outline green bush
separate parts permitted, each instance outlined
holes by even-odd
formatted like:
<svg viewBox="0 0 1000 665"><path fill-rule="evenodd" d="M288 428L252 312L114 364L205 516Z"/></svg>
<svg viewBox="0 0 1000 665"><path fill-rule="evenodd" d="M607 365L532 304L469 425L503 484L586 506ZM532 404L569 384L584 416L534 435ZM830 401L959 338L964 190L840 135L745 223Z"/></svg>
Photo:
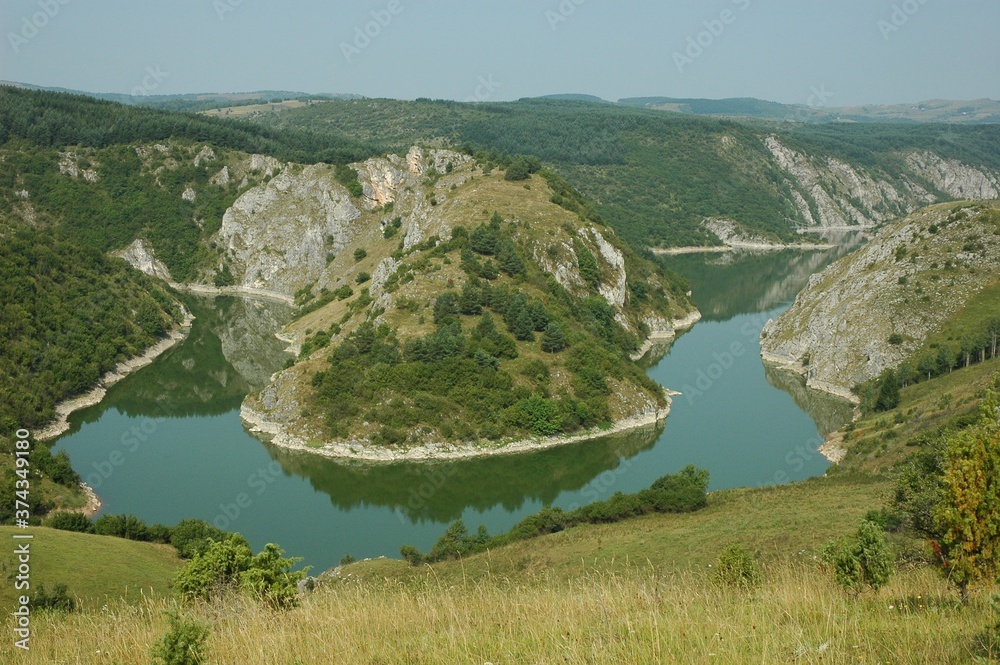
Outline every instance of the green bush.
<svg viewBox="0 0 1000 665"><path fill-rule="evenodd" d="M73 512L61 512L54 515L45 522L46 526L57 529L83 533L94 533L94 526L90 519L81 513Z"/></svg>
<svg viewBox="0 0 1000 665"><path fill-rule="evenodd" d="M47 591L44 585L39 585L32 596L30 596L31 609L34 611L39 611L43 610L68 613L73 612L77 609L76 600L70 595L66 584L59 583L55 585L51 593Z"/></svg>
<svg viewBox="0 0 1000 665"><path fill-rule="evenodd" d="M205 662L205 643L209 635L208 627L195 620L182 616L176 612L171 612L168 617L169 629L167 633L153 645L151 653L155 663L166 665L199 665Z"/></svg>
<svg viewBox="0 0 1000 665"><path fill-rule="evenodd" d="M357 248L353 254L354 260L357 262L362 260L367 257L367 251L363 248Z"/></svg>
<svg viewBox="0 0 1000 665"><path fill-rule="evenodd" d="M490 537L483 526L474 536L470 534L461 520L453 523L425 557L413 546L406 546L401 551L403 558L415 564L462 556L517 541L559 531L579 524L615 522L638 515L660 512L691 512L707 505L708 471L689 466L679 472L661 477L650 488L634 494L616 493L608 499L584 506L568 513L557 507L548 507L523 519L506 533Z"/></svg>
<svg viewBox="0 0 1000 665"><path fill-rule="evenodd" d="M149 529L146 524L135 515L103 515L94 522L93 531L99 535L113 536L131 540L147 542L151 540Z"/></svg>
<svg viewBox="0 0 1000 665"><path fill-rule="evenodd" d="M823 562L832 569L836 583L847 591L857 594L867 587L875 591L888 583L893 571L893 559L891 551L885 539L884 531L876 523L865 520L852 538L845 538L829 543L823 551Z"/></svg>
<svg viewBox="0 0 1000 665"><path fill-rule="evenodd" d="M202 520L194 518L190 518L180 521L171 531L169 542L177 551L182 558L190 559L206 550L211 542L223 540L229 534Z"/></svg>
<svg viewBox="0 0 1000 665"><path fill-rule="evenodd" d="M195 555L176 575L174 586L187 599L209 599L216 595L230 591L242 591L274 608L286 608L298 604L297 583L305 577L306 571L292 571L291 567L302 560L297 558L283 558L283 552L277 545L269 544L255 557L247 541L240 536L233 534L220 541L212 541L204 551Z"/></svg>
<svg viewBox="0 0 1000 665"><path fill-rule="evenodd" d="M762 574L755 556L741 544L733 544L725 548L721 554L713 573L713 578L716 583L724 586L742 589L750 589L759 585L762 579Z"/></svg>

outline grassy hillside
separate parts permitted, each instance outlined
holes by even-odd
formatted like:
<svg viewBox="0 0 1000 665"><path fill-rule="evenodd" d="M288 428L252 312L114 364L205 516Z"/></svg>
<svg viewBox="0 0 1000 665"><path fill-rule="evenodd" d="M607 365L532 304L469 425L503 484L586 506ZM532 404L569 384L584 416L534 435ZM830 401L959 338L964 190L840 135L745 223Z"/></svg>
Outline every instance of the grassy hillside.
<svg viewBox="0 0 1000 665"><path fill-rule="evenodd" d="M133 603L145 597L165 597L170 595L169 584L181 563L176 550L172 546L137 542L120 538L63 531L42 527L33 527L27 531L0 525L0 537L8 544L13 543L12 535L29 533L35 537L30 541L31 555L31 581L33 585L42 584L50 592L56 584L66 584L70 594L78 599L89 611L98 611L103 604L123 599ZM11 556L5 556L0 562L0 573L5 581L0 594L0 604L5 608L13 607L18 593L9 579L16 567Z"/></svg>
<svg viewBox="0 0 1000 665"><path fill-rule="evenodd" d="M870 413L845 428L837 437L838 445L846 450L846 458L831 472L841 474L855 471L889 473L920 445L921 435L955 425L976 412L982 392L989 387L1000 389L997 379L1000 368L1000 359L991 359L985 362L947 372L930 380L902 387L900 405L887 411Z"/></svg>

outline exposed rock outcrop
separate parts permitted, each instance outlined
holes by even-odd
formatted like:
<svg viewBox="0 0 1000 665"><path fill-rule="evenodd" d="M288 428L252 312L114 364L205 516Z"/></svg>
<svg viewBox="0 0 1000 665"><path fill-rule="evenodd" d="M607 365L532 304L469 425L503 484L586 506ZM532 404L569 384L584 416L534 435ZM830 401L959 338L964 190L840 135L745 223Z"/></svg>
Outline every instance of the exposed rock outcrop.
<svg viewBox="0 0 1000 665"><path fill-rule="evenodd" d="M136 239L125 249L115 254L130 263L136 269L146 274L169 282L172 278L168 269L164 263L156 258L152 247L145 239Z"/></svg>
<svg viewBox="0 0 1000 665"><path fill-rule="evenodd" d="M268 290L288 295L319 278L327 266L327 252L340 252L351 240L355 231L353 223L361 214L345 188L337 182L332 168L326 165L305 166L300 172L285 168L268 182L251 189L239 197L225 214L216 241L224 247L226 257L241 286ZM271 171L277 167L269 157L252 162L251 169Z"/></svg>
<svg viewBox="0 0 1000 665"><path fill-rule="evenodd" d="M826 228L853 227L871 227L909 213L923 206L946 198L980 200L997 198L1000 194L1000 175L967 165L952 159L944 159L926 150L899 155L907 168L893 174L849 164L833 157L817 158L787 146L772 134L763 140L778 166L785 174L785 183L790 188L795 206L807 225Z"/></svg>
<svg viewBox="0 0 1000 665"><path fill-rule="evenodd" d="M995 228L996 204L963 203L931 206L883 228L871 243L813 276L790 309L763 328L762 353L765 360L806 374L809 387L849 397L852 386L878 376L884 369L896 367L923 344L924 339L1000 273L1000 227Z"/></svg>

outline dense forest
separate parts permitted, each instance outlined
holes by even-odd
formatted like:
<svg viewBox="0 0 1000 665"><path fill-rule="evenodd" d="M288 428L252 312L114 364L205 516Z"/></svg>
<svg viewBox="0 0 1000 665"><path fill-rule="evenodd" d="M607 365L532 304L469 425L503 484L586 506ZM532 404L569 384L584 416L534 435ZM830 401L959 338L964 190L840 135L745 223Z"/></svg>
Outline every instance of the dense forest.
<svg viewBox="0 0 1000 665"><path fill-rule="evenodd" d="M0 86L0 146L18 138L38 147L77 146L99 148L138 142L144 143L171 140L204 142L218 148L227 148L244 152L267 154L286 161L342 163L367 158L380 152L376 147L333 132L316 133L302 130L277 130L257 125L227 121L194 114L123 105L80 95L70 95Z"/></svg>

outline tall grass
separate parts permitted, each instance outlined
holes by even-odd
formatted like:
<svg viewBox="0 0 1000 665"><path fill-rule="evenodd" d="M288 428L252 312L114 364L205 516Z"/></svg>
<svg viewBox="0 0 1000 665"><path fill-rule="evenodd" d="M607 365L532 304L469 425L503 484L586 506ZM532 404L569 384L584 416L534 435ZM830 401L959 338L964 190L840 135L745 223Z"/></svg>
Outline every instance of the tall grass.
<svg viewBox="0 0 1000 665"><path fill-rule="evenodd" d="M539 578L529 584L491 576L452 585L428 577L407 581L382 579L334 581L305 598L300 608L279 614L252 603L233 601L191 610L212 627L208 662L224 664L290 663L495 663L740 663L953 663L971 660L973 638L990 623L987 591L979 592L963 609L933 571L918 568L901 574L876 596L848 597L813 565L795 562L767 566L764 584L746 593L713 586L702 570L667 574L638 570L620 574L593 573L570 581ZM151 599L137 606L119 604L71 616L35 616L33 648L29 655L15 654L5 645L0 648L0 661L16 663L149 663L150 646L166 631L166 614L173 600Z"/></svg>

